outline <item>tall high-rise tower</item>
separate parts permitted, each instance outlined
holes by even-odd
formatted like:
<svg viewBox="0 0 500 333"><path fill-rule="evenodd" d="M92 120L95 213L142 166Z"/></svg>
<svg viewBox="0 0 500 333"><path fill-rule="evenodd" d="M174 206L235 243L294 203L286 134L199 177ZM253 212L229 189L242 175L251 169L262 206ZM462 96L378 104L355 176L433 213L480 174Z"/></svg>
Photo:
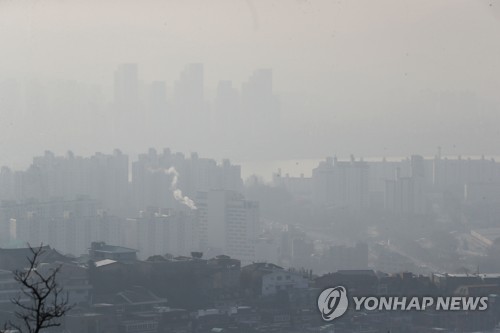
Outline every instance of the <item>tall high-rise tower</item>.
<svg viewBox="0 0 500 333"><path fill-rule="evenodd" d="M137 64L132 63L120 64L114 75L114 106L116 111L121 112L126 112L137 111L139 107L139 93L138 70Z"/></svg>

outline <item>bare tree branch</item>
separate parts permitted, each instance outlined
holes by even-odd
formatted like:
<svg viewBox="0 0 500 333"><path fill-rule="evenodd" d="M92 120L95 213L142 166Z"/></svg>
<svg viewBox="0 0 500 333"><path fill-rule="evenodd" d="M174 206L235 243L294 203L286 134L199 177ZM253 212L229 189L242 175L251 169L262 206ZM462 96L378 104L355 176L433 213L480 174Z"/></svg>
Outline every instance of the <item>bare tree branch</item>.
<svg viewBox="0 0 500 333"><path fill-rule="evenodd" d="M17 330L21 333L37 333L44 329L60 326L61 324L58 319L64 316L72 307L69 303L68 295L64 295L63 288L58 285L57 278L61 270L62 265L49 269L45 272L39 269L40 259L44 252L43 244L36 248L31 247L28 243L32 255L27 257L28 267L24 270L14 272L14 280L20 284L21 290L19 295L10 301L19 309L14 314L19 321L15 323L11 322L5 325L4 329L13 329Z"/></svg>

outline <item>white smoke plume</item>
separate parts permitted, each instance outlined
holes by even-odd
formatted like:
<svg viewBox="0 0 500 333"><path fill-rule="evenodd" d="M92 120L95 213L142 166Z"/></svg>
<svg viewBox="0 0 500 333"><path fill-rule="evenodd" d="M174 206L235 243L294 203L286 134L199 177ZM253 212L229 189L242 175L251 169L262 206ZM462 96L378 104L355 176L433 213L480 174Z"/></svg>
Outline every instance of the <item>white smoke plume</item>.
<svg viewBox="0 0 500 333"><path fill-rule="evenodd" d="M197 208L195 204L194 201L187 196L183 196L182 192L177 186L179 174L175 168L174 167L170 167L169 169L165 171L168 175L172 175L173 177L171 185L171 187L175 200L189 207L190 209L194 210L198 209Z"/></svg>

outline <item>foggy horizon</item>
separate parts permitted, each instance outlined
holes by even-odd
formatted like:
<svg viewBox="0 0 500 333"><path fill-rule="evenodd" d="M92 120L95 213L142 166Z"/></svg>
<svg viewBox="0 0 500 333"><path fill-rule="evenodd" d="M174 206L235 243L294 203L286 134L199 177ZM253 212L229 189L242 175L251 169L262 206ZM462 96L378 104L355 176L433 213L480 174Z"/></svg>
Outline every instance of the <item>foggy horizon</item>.
<svg viewBox="0 0 500 333"><path fill-rule="evenodd" d="M0 141L5 148L0 164L26 166L31 156L50 150L61 154L68 150L85 155L118 148L135 155L151 147L167 147L184 152L196 151L204 155L235 160L316 159L335 154L373 157L407 156L415 153L430 156L441 146L445 155L500 155L496 141L500 140L500 116L498 90L500 86L500 41L496 37L500 29L500 4L496 1L425 1L421 2L399 1L314 1L215 1L207 3L172 1L168 2L150 1L146 7L132 1L113 2L1 1L0 6L0 40L2 47L2 62L0 66L0 100L12 107L1 114ZM122 123L136 123L146 112L142 107L134 117L120 116L113 109L113 74L124 63L137 64L138 83L143 91L154 81L163 81L167 107L160 111L166 114L172 110L176 82L190 63L203 63L203 110L212 124L217 121L216 97L219 80L229 80L238 95L255 70L266 68L272 69L272 90L279 103L279 121L272 124L273 134L258 144L244 132L224 133L225 140L245 143L237 146L221 145L211 137L221 129L213 128L186 141L176 126L164 128L147 123L139 125L134 136L129 135L130 129L113 132L113 128L123 128ZM21 106L33 85L39 88L48 105L36 111ZM72 96L80 97L79 109L67 100ZM76 122L86 123L75 131ZM98 107L89 107L90 99ZM163 135L153 135L161 129Z"/></svg>

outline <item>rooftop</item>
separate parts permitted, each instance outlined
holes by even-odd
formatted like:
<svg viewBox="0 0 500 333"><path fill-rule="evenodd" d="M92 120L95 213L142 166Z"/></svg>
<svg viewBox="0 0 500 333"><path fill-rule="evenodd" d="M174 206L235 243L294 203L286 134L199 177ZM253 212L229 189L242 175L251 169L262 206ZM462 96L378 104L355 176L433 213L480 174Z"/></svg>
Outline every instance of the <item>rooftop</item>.
<svg viewBox="0 0 500 333"><path fill-rule="evenodd" d="M109 245L102 242L93 242L90 250L94 251L110 253L134 253L138 252L138 250L124 247L121 246Z"/></svg>
<svg viewBox="0 0 500 333"><path fill-rule="evenodd" d="M100 267L112 264L117 262L117 261L109 259L103 259L105 260L96 261L95 264L96 267Z"/></svg>

